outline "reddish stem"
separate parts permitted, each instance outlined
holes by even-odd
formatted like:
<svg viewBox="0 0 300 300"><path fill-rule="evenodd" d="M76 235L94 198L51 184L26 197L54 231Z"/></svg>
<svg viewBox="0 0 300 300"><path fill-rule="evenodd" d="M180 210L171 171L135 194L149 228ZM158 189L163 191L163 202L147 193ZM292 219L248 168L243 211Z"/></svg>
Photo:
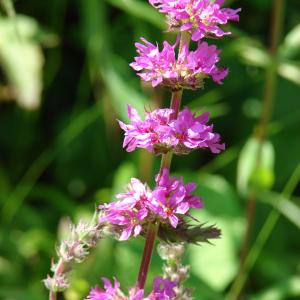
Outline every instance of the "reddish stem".
<svg viewBox="0 0 300 300"><path fill-rule="evenodd" d="M178 90L176 90L172 92L172 95L170 108L174 110L174 112L171 116L171 119L176 119L178 115L180 107L182 95L182 89Z"/></svg>
<svg viewBox="0 0 300 300"><path fill-rule="evenodd" d="M64 272L65 268L65 264L63 260L61 258L58 263L53 277L54 277L54 278L59 276ZM49 300L56 300L57 298L57 293L55 291L51 290L50 291L49 296Z"/></svg>
<svg viewBox="0 0 300 300"><path fill-rule="evenodd" d="M159 224L160 223L156 222L154 223L150 223L148 227L147 236L143 254L140 270L138 276L138 280L137 284L138 288L143 289L144 289L145 284L147 277L148 272L154 247Z"/></svg>
<svg viewBox="0 0 300 300"><path fill-rule="evenodd" d="M145 284L149 268L154 247L157 234L159 227L159 222L155 221L154 223L149 223L149 227L148 225L146 240L144 249L142 259L138 276L137 285L138 289L144 289ZM174 110L174 112L170 118L172 119L176 119L178 115L180 107L182 95L182 88L177 90L173 90L172 93L170 108ZM159 174L162 174L163 169L166 168L170 170L171 163L172 159L172 152L170 151L162 156L160 170ZM180 43L179 50L179 54L185 45L189 43L190 39L190 35L187 33L182 33Z"/></svg>

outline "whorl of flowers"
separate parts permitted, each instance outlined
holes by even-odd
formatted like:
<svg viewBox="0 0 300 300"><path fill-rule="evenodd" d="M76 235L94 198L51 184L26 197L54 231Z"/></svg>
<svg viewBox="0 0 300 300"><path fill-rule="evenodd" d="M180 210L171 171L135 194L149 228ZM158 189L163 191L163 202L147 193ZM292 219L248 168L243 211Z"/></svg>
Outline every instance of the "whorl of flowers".
<svg viewBox="0 0 300 300"><path fill-rule="evenodd" d="M172 89L178 89L182 88L191 89L195 89L202 88L204 84L204 79L210 77L219 84L221 84L223 79L228 75L228 69L224 68L219 68L215 65L220 61L219 56L220 52L214 44L210 46L205 42L198 42L197 50L193 51L188 50L188 45L183 46L178 55L178 59L176 56L175 50L178 45L178 40L173 46L166 41L164 41L162 50L160 52L158 45L154 45L143 38L141 38L142 43L135 43L138 55L130 65L144 81L151 82L153 87L161 84Z"/></svg>
<svg viewBox="0 0 300 300"><path fill-rule="evenodd" d="M191 194L197 185L193 183L184 184L182 177L170 177L168 169L164 169L161 175L156 176L156 186L153 191L147 186L134 177L131 181L126 192L122 194L118 194L116 197L122 200L98 206L103 210L103 214L99 219L100 224L107 222L119 226L121 234L118 240L126 240L131 236L137 236L142 232L144 225L147 225L149 221L158 221L162 223L168 223L174 228L176 228L181 219L188 214L190 208L201 208L203 205L200 198Z"/></svg>
<svg viewBox="0 0 300 300"><path fill-rule="evenodd" d="M145 119L142 120L135 109L128 105L128 116L131 122L128 126L119 120L120 127L124 130L125 134L123 145L129 153L137 148L143 148L153 153L158 154L165 153L171 151L178 155L187 154L195 149L208 148L214 153L218 153L225 148L224 144L220 144L220 135L213 132L213 125L207 125L209 118L209 113L204 113L197 117L186 107L179 113L176 119L171 118L174 113L173 109L157 109L153 111L145 113Z"/></svg>
<svg viewBox="0 0 300 300"><path fill-rule="evenodd" d="M170 30L178 29L181 31L189 31L191 34L192 41L198 41L203 38L209 36L220 37L231 34L231 32L225 32L219 27L226 24L230 21L239 21L238 13L242 10L240 9L221 8L225 0L217 0L213 1L209 0L149 0L149 2L161 12L167 14L168 21Z"/></svg>
<svg viewBox="0 0 300 300"><path fill-rule="evenodd" d="M129 296L127 296L120 290L120 284L115 277L114 280L114 285L106 278L102 278L104 285L104 289L102 289L98 286L92 288L89 294L85 300L169 300L174 299L175 293L174 289L177 285L176 282L160 277L156 277L153 281L153 285L151 293L147 296L144 297L144 290L142 289L133 288L129 290Z"/></svg>

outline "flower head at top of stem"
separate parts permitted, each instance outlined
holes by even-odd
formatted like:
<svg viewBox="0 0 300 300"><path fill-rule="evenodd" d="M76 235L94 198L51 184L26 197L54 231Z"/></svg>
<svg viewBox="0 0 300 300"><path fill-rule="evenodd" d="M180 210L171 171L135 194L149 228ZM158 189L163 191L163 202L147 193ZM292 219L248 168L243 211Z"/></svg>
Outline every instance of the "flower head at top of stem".
<svg viewBox="0 0 300 300"><path fill-rule="evenodd" d="M191 35L192 40L197 41L205 37L210 37L210 36L219 38L225 35L230 35L232 32L226 32L219 27L226 24L230 21L239 21L239 13L242 9L221 8L225 0L217 0L213 1L209 0L149 0L150 4L157 8L162 13L167 14L167 20L170 31L177 30L184 31L188 31Z"/></svg>

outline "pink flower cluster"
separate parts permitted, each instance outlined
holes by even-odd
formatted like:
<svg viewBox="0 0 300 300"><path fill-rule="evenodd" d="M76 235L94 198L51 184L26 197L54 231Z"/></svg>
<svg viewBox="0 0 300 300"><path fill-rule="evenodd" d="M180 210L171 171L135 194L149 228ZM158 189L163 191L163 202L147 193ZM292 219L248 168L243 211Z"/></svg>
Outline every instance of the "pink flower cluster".
<svg viewBox="0 0 300 300"><path fill-rule="evenodd" d="M210 77L219 84L221 84L223 79L228 75L228 69L224 68L219 68L215 65L219 62L219 54L220 52L214 44L210 46L205 42L199 42L196 51L189 51L187 44L181 50L177 59L176 57L175 50L178 45L178 40L174 45L170 45L166 40L163 44L163 48L160 52L158 45L154 45L143 38L141 38L142 43L136 43L137 52L139 56L135 57L135 62L131 63L130 65L144 81L151 82L153 87L154 87L160 84L175 89L185 88L190 89L195 89L203 87L203 79Z"/></svg>
<svg viewBox="0 0 300 300"><path fill-rule="evenodd" d="M100 223L109 222L120 227L121 234L119 240L127 240L131 235L136 236L142 232L144 225L157 220L161 222L169 222L175 229L182 217L188 214L190 208L202 208L203 204L200 198L191 194L196 187L195 183L189 183L185 185L182 178L170 177L168 169L164 169L161 175L156 176L156 186L153 191L148 187L135 178L131 179L128 189L125 193L116 195L121 200L107 204L101 205L98 207L103 210L103 214L99 221Z"/></svg>
<svg viewBox="0 0 300 300"><path fill-rule="evenodd" d="M214 153L218 153L225 148L224 144L220 144L220 135L213 132L213 125L206 125L209 119L209 114L205 113L197 117L187 108L184 108L178 115L176 119L171 118L174 113L172 109L157 109L151 112L145 113L145 120L141 119L134 107L128 106L128 115L131 123L127 125L119 121L120 126L125 132L125 136L123 145L129 153L137 148L144 148L151 152L158 154L172 151L176 154L186 154L195 149L204 148L208 148Z"/></svg>
<svg viewBox="0 0 300 300"><path fill-rule="evenodd" d="M225 32L218 26L226 24L230 21L239 21L238 13L242 10L240 9L221 8L225 0L217 0L213 1L209 0L149 0L150 4L159 9L160 12L167 14L170 28L171 30L177 28L181 31L190 31L192 40L197 41L207 36L222 37L222 36L231 34L231 32Z"/></svg>
<svg viewBox="0 0 300 300"><path fill-rule="evenodd" d="M156 277L153 282L153 290L148 296L144 297L144 291L141 289L132 288L129 292L129 297L124 295L120 288L120 283L114 278L114 285L106 278L102 278L104 285L104 290L97 286L91 290L86 300L169 300L174 299L175 295L174 288L176 286L176 282L174 282L168 279L164 279L160 277Z"/></svg>

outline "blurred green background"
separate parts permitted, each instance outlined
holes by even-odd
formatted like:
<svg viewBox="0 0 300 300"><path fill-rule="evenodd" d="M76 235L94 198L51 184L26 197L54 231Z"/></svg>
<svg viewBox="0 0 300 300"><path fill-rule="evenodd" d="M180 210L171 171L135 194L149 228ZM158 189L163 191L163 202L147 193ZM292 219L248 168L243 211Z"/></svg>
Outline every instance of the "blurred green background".
<svg viewBox="0 0 300 300"><path fill-rule="evenodd" d="M55 246L68 216L75 222L80 218L91 217L96 204L113 200L113 194L121 191L131 176L138 176L153 185L153 177L159 167L159 159L139 150L129 154L122 149L122 135L116 120L126 120L126 104L130 103L142 111L144 107L168 106L170 94L166 91L143 85L128 65L135 55L134 43L142 36L152 41L175 40L175 35L166 33L163 17L144 0L27 0L11 2L2 0L0 19L0 199L1 203L0 236L0 299L47 299L47 292L40 281L49 273L51 257L55 257ZM231 26L232 36L219 41L213 40L223 51L221 64L230 68L230 74L221 87L208 81L204 90L184 93L183 103L196 111L203 110L210 111L215 130L221 134L228 150L217 156L205 151L197 151L188 156L174 158L172 171L200 184L197 193L205 199L205 209L195 215L203 222L219 225L223 232L222 239L215 241L214 245L190 246L186 254L186 262L191 264L191 277L187 285L195 287L195 299L209 300L236 299L237 291L244 287L241 299L264 300L300 299L300 189L298 183L300 175L300 0L286 0L279 14L279 45L274 53L269 54L270 40L276 22L272 21L272 0L225 1L233 7L242 7L241 22ZM84 264L77 266L71 276L72 287L64 294L65 300L82 299L87 293L90 286L99 282L101 276L118 277L124 286L131 286L135 281L144 240L140 238L125 243L103 240ZM241 249L247 226L247 208L254 198L257 205L250 237L249 253L245 269L237 276ZM266 91L271 93L269 99L273 100L273 113L267 130L267 140L263 144L256 138L257 126L263 112L263 99L267 98ZM149 278L161 272L161 261L155 253ZM260 162L257 168L257 155Z"/></svg>

